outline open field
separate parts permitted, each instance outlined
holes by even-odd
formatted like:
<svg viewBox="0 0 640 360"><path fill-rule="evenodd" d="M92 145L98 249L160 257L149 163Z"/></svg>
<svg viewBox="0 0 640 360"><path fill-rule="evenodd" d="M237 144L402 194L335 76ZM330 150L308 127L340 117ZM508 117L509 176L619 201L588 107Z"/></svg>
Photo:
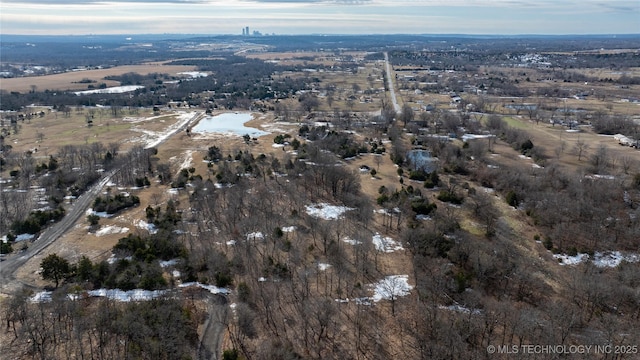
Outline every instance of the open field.
<svg viewBox="0 0 640 360"><path fill-rule="evenodd" d="M145 65L130 65L114 67L106 69L100 69L68 72L59 74L48 75L33 77L25 77L0 79L0 89L9 92L19 92L24 93L32 90L34 85L37 91L52 90L87 90L88 83L78 83L84 80L90 80L94 86L101 83L105 83L109 87L120 85L118 81L104 80L106 76L115 76L133 72L143 75L154 73L164 73L174 76L180 77L179 73L196 70L194 66L170 65L148 64Z"/></svg>

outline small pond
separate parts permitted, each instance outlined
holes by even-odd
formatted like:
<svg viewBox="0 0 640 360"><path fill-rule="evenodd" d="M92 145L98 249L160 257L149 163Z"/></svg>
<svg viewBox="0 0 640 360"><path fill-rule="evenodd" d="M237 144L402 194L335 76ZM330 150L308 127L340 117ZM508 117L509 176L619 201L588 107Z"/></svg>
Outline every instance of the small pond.
<svg viewBox="0 0 640 360"><path fill-rule="evenodd" d="M208 116L199 121L197 125L193 127L191 131L194 133L214 133L231 134L241 136L248 134L252 137L257 137L270 134L269 133L258 129L244 126L244 124L252 119L252 115L249 113L224 113L213 116Z"/></svg>

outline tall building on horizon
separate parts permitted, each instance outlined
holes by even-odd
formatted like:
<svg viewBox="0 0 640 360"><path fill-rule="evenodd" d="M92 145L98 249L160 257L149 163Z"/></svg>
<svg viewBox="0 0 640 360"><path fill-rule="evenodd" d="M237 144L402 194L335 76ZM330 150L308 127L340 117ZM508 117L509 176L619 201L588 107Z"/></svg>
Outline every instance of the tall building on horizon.
<svg viewBox="0 0 640 360"><path fill-rule="evenodd" d="M250 36L250 31L249 26L246 26L245 31L246 36Z"/></svg>
<svg viewBox="0 0 640 360"><path fill-rule="evenodd" d="M244 26L242 29L242 35L245 36L246 36L246 32Z"/></svg>

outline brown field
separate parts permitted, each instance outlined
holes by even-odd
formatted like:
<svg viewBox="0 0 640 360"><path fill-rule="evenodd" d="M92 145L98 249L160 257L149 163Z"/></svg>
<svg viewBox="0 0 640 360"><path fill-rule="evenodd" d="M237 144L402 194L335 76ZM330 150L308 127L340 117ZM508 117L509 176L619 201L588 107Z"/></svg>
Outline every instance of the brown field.
<svg viewBox="0 0 640 360"><path fill-rule="evenodd" d="M178 73L196 70L194 66L170 65L146 64L144 65L134 65L120 66L106 69L102 69L79 71L43 76L0 79L0 89L10 92L13 91L25 93L32 90L32 86L35 86L38 91L49 90L87 90L88 83L77 83L85 78L99 83L106 83L108 87L121 85L116 81L104 80L105 77L118 75L133 72L143 75L151 73L166 73L176 77Z"/></svg>

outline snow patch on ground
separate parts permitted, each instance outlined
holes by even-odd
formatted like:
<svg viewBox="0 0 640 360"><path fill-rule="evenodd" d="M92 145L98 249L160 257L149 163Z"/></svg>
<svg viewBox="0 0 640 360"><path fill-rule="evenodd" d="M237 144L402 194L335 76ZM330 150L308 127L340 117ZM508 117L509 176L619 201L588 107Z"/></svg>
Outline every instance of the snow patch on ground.
<svg viewBox="0 0 640 360"><path fill-rule="evenodd" d="M157 227L153 224L152 223L148 223L145 221L140 219L135 221L134 220L134 224L137 228L146 230L151 234L156 234L158 231Z"/></svg>
<svg viewBox="0 0 640 360"><path fill-rule="evenodd" d="M140 301L148 301L163 296L173 290L170 289L162 290L150 290L136 289L125 291L118 289L97 289L78 294L68 294L67 297L72 300L76 300L80 295L85 294L90 297L105 297L114 300L123 302ZM231 291L226 288L222 288L197 282L190 282L178 285L179 288L195 287L199 287L208 291L213 294L227 294ZM52 291L43 291L36 294L30 298L30 302L46 302L51 301ZM174 277L179 277L179 271L176 275L174 272Z"/></svg>
<svg viewBox="0 0 640 360"><path fill-rule="evenodd" d="M203 284L198 282L187 282L189 283L185 283L178 285L179 288L192 287L192 286L199 287L208 291L213 294L227 294L230 292L228 288L223 288L212 285Z"/></svg>
<svg viewBox="0 0 640 360"><path fill-rule="evenodd" d="M105 297L110 299L119 301L123 302L138 301L146 301L154 299L159 297L165 294L167 292L164 290L150 290L136 289L127 291L123 291L118 289L98 289L96 290L92 290L87 292L88 295L92 297Z"/></svg>
<svg viewBox="0 0 640 360"><path fill-rule="evenodd" d="M86 212L86 215L95 215L101 218L107 218L112 217L112 215L105 212L96 212L92 209L88 209Z"/></svg>
<svg viewBox="0 0 640 360"><path fill-rule="evenodd" d="M286 233L294 232L296 229L296 227L294 226L287 226L289 227L285 227L281 228L282 231Z"/></svg>
<svg viewBox="0 0 640 360"><path fill-rule="evenodd" d="M159 265L163 268L169 267L170 266L174 266L178 264L179 259L170 259L172 260L160 261L159 260Z"/></svg>
<svg viewBox="0 0 640 360"><path fill-rule="evenodd" d="M253 232L246 235L247 240L260 240L264 239L264 234L260 232Z"/></svg>
<svg viewBox="0 0 640 360"><path fill-rule="evenodd" d="M465 142L469 140L479 139L490 138L495 137L495 135L487 134L463 134L462 137L462 141L466 141Z"/></svg>
<svg viewBox="0 0 640 360"><path fill-rule="evenodd" d="M552 256L558 260L560 265L577 265L586 261L591 260L595 266L602 268L613 268L618 266L624 261L632 263L640 262L640 254L634 253L623 253L619 251L612 251L608 252L596 252L592 258L587 253L580 253L574 256L570 256L566 254L555 254Z"/></svg>
<svg viewBox="0 0 640 360"><path fill-rule="evenodd" d="M305 206L306 211L309 215L317 218L321 218L325 220L335 220L341 218L343 214L347 211L355 209L344 206L340 206L332 205L325 203L317 203L319 204Z"/></svg>
<svg viewBox="0 0 640 360"><path fill-rule="evenodd" d="M375 302L382 300L393 300L399 297L410 295L410 290L414 287L408 284L408 275L390 275L376 283L369 286L373 289L374 294L371 299Z"/></svg>
<svg viewBox="0 0 640 360"><path fill-rule="evenodd" d="M176 74L181 75L186 75L190 77L191 78L196 78L205 77L209 76L209 73L203 72L193 71L189 71L191 72L180 72Z"/></svg>
<svg viewBox="0 0 640 360"><path fill-rule="evenodd" d="M102 227L102 228L97 231L96 231L95 235L99 237L111 234L121 234L129 232L129 228L125 227L120 227L111 225L111 226Z"/></svg>
<svg viewBox="0 0 640 360"><path fill-rule="evenodd" d="M324 271L328 269L328 268L332 266L331 264L325 263L318 263L318 268L320 271Z"/></svg>
<svg viewBox="0 0 640 360"><path fill-rule="evenodd" d="M598 267L617 267L621 262L626 261L632 263L640 262L640 254L624 254L619 251L612 252L605 252L607 253L595 252L593 262Z"/></svg>
<svg viewBox="0 0 640 360"><path fill-rule="evenodd" d="M403 250L402 245L389 237L384 237L376 232L372 239L374 245L377 251L385 252L387 253L396 251Z"/></svg>
<svg viewBox="0 0 640 360"><path fill-rule="evenodd" d="M127 85L125 86L120 86L101 89L90 90L74 92L75 95L102 94L113 94L131 92L140 89L144 88L144 86L138 85Z"/></svg>
<svg viewBox="0 0 640 360"><path fill-rule="evenodd" d="M614 180L616 179L616 177L612 175L592 174L594 175L585 175L585 178L594 180L595 179Z"/></svg>
<svg viewBox="0 0 640 360"><path fill-rule="evenodd" d="M441 305L437 307L440 309L466 314L469 314L478 315L482 313L482 311L478 309L470 309L466 307L462 306L458 304L457 304L447 306Z"/></svg>
<svg viewBox="0 0 640 360"><path fill-rule="evenodd" d="M179 166L179 169L187 169L191 167L192 166L193 152L192 150L186 150L185 153L184 158L182 162Z"/></svg>
<svg viewBox="0 0 640 360"><path fill-rule="evenodd" d="M177 114L177 122L173 124L168 127L162 132L155 132L147 130L139 129L131 129L135 131L142 132L145 144L145 148L149 149L156 146L169 137L175 133L185 125L192 119L196 117L199 113L194 111L195 112L182 112Z"/></svg>
<svg viewBox="0 0 640 360"><path fill-rule="evenodd" d="M342 241L347 243L351 245L357 245L362 244L362 242L358 240L352 239L348 237L344 237L342 240Z"/></svg>

